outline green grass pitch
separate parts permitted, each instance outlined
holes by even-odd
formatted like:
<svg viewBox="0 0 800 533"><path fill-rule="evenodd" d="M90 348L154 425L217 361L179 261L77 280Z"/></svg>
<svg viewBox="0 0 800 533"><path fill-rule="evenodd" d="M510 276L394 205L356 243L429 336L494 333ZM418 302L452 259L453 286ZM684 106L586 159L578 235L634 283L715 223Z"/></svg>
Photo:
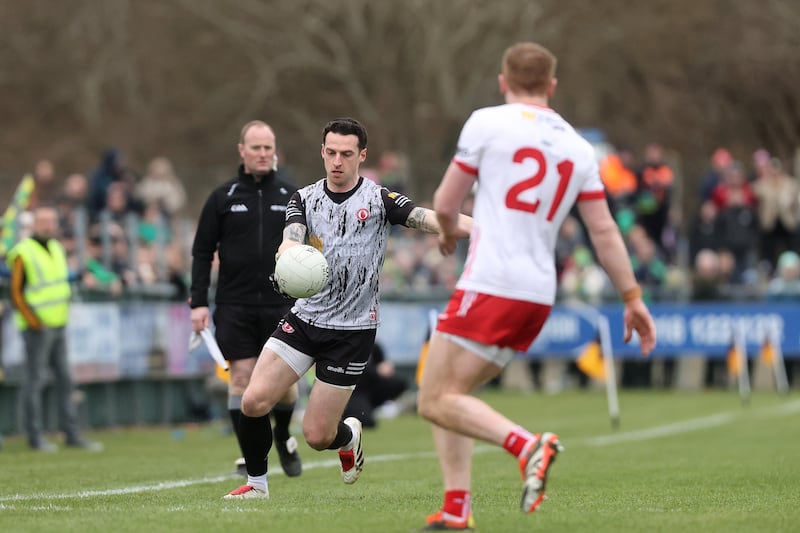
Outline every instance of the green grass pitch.
<svg viewBox="0 0 800 533"><path fill-rule="evenodd" d="M694 393L623 391L620 396L621 426L611 431L602 392L591 391L548 395L485 391L481 397L532 431L557 431L566 447L551 471L547 501L531 516L518 511L520 480L515 460L501 450L478 443L473 472L473 506L478 532L542 531L547 532L787 532L800 530L800 399L764 393L754 395L748 405L741 405L735 393L721 391ZM53 455L29 452L22 438L7 439L0 454L0 531L5 532L323 532L406 532L418 530L441 503L441 479L428 425L414 414L380 422L380 428L364 432L365 469L357 484L348 487L341 482L335 451L317 452L300 443L305 469L300 478L286 478L271 455L270 500L230 502L220 498L242 482L232 471L237 448L234 438L223 431L221 423L179 428L133 428L89 433L107 447L102 454L63 449Z"/></svg>

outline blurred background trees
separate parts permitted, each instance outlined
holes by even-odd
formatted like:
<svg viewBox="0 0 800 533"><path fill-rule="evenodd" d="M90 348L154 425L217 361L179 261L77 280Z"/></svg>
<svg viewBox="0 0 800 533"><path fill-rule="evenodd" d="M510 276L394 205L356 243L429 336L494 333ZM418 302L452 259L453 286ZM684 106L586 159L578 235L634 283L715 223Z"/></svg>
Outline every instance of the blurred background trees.
<svg viewBox="0 0 800 533"><path fill-rule="evenodd" d="M239 127L251 118L262 118L274 125L285 161L300 186L323 176L318 150L322 125L333 116L350 115L363 121L370 131L370 165L386 149L408 155L410 181L406 187L420 202L430 197L452 153L459 128L473 108L501 102L495 87L500 55L507 45L519 40L537 40L559 56L559 90L552 106L577 126L603 129L610 141L638 149L654 140L680 153L688 203L713 149L724 144L743 160L762 145L781 158L792 158L800 137L800 3L792 0L655 0L639 3L611 0L590 3L574 0L236 0L72 0L68 2L0 0L0 172L0 201L5 205L21 175L41 156L57 161L59 173L85 172L97 165L102 150L116 146L139 172L153 156L168 155L189 187L190 205L196 212L211 186L233 175Z"/></svg>

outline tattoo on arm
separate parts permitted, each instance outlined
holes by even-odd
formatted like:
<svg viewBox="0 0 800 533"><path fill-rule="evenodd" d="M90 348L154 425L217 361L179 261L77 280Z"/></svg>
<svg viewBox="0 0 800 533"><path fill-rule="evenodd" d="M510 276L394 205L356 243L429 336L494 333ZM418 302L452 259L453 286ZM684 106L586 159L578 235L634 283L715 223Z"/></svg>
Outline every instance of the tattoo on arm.
<svg viewBox="0 0 800 533"><path fill-rule="evenodd" d="M305 226L299 223L292 223L284 228L283 236L284 240L289 240L298 242L302 244L305 242L306 232L307 230Z"/></svg>
<svg viewBox="0 0 800 533"><path fill-rule="evenodd" d="M406 223L407 227L418 229L427 233L439 233L439 226L434 211L420 207L415 207L408 216Z"/></svg>

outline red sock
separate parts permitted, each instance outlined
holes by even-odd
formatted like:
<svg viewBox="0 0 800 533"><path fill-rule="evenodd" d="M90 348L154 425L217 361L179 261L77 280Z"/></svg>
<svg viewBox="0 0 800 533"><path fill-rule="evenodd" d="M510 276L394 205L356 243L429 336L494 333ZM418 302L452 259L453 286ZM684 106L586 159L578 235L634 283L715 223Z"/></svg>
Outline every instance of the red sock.
<svg viewBox="0 0 800 533"><path fill-rule="evenodd" d="M529 449L529 445L536 441L536 436L535 436L520 426L516 426L507 436L503 445L503 448L516 457L521 458L524 453Z"/></svg>
<svg viewBox="0 0 800 533"><path fill-rule="evenodd" d="M471 499L469 491L463 490L450 490L445 492L445 496L443 509L443 513L457 517L466 520L471 510Z"/></svg>

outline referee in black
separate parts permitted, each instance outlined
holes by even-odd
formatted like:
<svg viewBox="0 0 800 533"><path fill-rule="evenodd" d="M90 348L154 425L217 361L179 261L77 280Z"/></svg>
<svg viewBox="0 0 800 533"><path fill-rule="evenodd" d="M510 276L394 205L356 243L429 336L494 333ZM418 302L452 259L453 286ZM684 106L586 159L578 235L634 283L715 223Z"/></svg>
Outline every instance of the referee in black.
<svg viewBox="0 0 800 533"><path fill-rule="evenodd" d="M206 201L199 219L192 249L191 318L193 330L197 333L210 325L209 291L214 253L218 252L219 264L213 318L217 342L224 356L230 363L230 381L228 391L228 407L233 427L241 448L239 425L242 395L248 384L257 359L266 341L293 302L275 292L269 279L274 270L276 251L282 240L287 202L297 190L294 186L279 179L276 174L277 162L275 134L266 122L255 120L243 125L238 146L241 163L236 177L216 188ZM290 435L289 428L299 390L295 385L272 411L274 422L274 435L270 427L269 413L262 418L265 429L274 439L282 467L287 476L300 476L302 469L296 439ZM242 458L236 462L237 470L244 475L244 462Z"/></svg>

